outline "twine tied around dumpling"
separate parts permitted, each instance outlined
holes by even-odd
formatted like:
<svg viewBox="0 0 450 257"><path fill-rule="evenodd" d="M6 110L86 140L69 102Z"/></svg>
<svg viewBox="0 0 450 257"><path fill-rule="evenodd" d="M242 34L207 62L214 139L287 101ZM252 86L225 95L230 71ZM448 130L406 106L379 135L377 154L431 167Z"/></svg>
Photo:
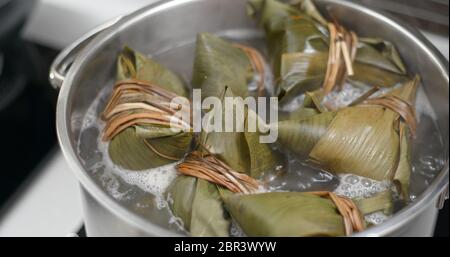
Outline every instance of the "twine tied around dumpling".
<svg viewBox="0 0 450 257"><path fill-rule="evenodd" d="M346 80L347 76L353 76L354 74L353 63L356 57L358 44L358 37L356 33L348 30L336 22L331 24L331 21L328 25L330 42L329 43L329 54L326 75L322 87L326 95L332 91L336 85L341 88L343 84Z"/></svg>

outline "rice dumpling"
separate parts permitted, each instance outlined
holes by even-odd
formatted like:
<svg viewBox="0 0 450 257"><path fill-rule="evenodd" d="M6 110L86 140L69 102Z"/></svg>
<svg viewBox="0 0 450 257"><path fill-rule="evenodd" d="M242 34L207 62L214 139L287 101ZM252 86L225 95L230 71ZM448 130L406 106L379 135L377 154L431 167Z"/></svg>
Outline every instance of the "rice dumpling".
<svg viewBox="0 0 450 257"><path fill-rule="evenodd" d="M414 108L415 104L416 91L420 81L419 76L406 83L399 88L395 88L383 96L369 99L359 105L345 108L335 112L324 112L303 119L282 121L278 125L280 143L299 155L306 157L312 162L333 173L350 173L380 181L385 180L391 180L397 183L404 198L408 199L409 178L411 173L410 148L410 135L414 135L416 127L415 114Z"/></svg>
<svg viewBox="0 0 450 257"><path fill-rule="evenodd" d="M224 198L225 205L232 217L238 224L241 229L249 236L341 236L350 235L355 231L362 231L365 225L357 208L353 202L345 197L341 197L329 192L311 192L307 193L291 192L274 192L270 193L243 195L230 195Z"/></svg>
<svg viewBox="0 0 450 257"><path fill-rule="evenodd" d="M206 33L202 33L197 36L196 53L192 82L193 87L202 89L202 99L212 96L221 97L225 86L229 87L233 92L235 96L243 97L252 96L263 96L265 85L265 76L266 72L263 58L257 50L247 46L229 43L225 40L213 35ZM251 84L256 84L256 87L252 87Z"/></svg>
<svg viewBox="0 0 450 257"><path fill-rule="evenodd" d="M277 0L250 0L248 7L250 15L258 19L266 34L267 45L275 77L278 82L276 91L283 105L303 93L323 88L326 94L330 92L336 86L342 87L343 83L348 82L356 86L364 86L391 87L407 80L406 69L394 45L387 41L375 38L359 38L355 32L348 30L338 23L336 19L331 22L327 21L317 9L312 0L300 0L287 4Z"/></svg>
<svg viewBox="0 0 450 257"><path fill-rule="evenodd" d="M257 115L254 111L246 108L243 119L236 119L236 127L242 126L244 131L225 132L225 127L221 126L221 131L209 131L204 127L198 138L196 150L190 153L177 167L178 172L183 175L179 176L169 190L173 203L171 207L174 214L183 220L185 229L193 236L224 236L229 234L229 221L221 215L226 211L221 208L222 200L219 196L227 192L244 193L256 192L260 186L260 182L256 180L265 171L269 170L275 166L276 158L269 145L259 143L259 134L255 132L249 132L247 128L247 122L249 115ZM193 86L202 89L202 98L213 96L217 97L224 103L226 97L244 97L253 95L249 90L249 85L255 78L255 71L260 79L264 77L259 54L251 48L241 45L234 45L210 34L199 34L197 44L197 51L194 70ZM225 115L225 106L222 104L217 111L223 116ZM260 82L258 93L259 95L265 82ZM210 113L215 113L215 109L207 110L205 117Z"/></svg>
<svg viewBox="0 0 450 257"><path fill-rule="evenodd" d="M258 116L253 110L246 108L244 111L244 119L236 119L236 127L242 126L243 132L236 131L234 132L225 132L225 127L222 128L222 132L213 131L209 132L204 131L200 134L199 143L201 147L201 151L214 155L222 161L238 172L246 174L254 178L260 178L262 174L275 166L278 160L279 156L271 149L270 145L266 144L260 143L260 133L248 131L249 117L253 116L253 120L262 126ZM234 97L230 88L226 87L221 101L224 102L225 97ZM225 108L222 108L222 114L225 115Z"/></svg>
<svg viewBox="0 0 450 257"><path fill-rule="evenodd" d="M190 235L198 237L217 236L228 236L229 232L230 222L223 208L222 201L218 189L216 185L205 180L189 176L179 175L169 188L167 192L172 211L175 216L180 218L183 222L184 229L189 232Z"/></svg>
<svg viewBox="0 0 450 257"><path fill-rule="evenodd" d="M202 98L204 99L210 96L214 96L220 99L222 103L228 98L253 96L247 87L255 77L255 71L259 78L263 78L261 69L253 68L260 66L253 63L264 62L258 60L262 57L249 47L241 45L236 46L221 39L213 35L204 33L198 35L197 44L196 56L193 75L193 86L202 90ZM259 120L255 111L246 107L241 120L236 113L234 128L242 127L243 131L225 132L225 123L221 128L221 132L212 131L207 133L204 130L199 141L203 149L199 150L206 150L230 166L236 171L241 173L245 173L254 178L258 178L262 173L275 165L276 157L272 152L269 145L259 143L259 134L256 132L250 132L247 128L249 117L253 118L260 124ZM220 111L224 118L226 109L223 103ZM206 117L216 110L209 110L204 117ZM251 54L245 52L252 52L258 57L250 58Z"/></svg>
<svg viewBox="0 0 450 257"><path fill-rule="evenodd" d="M103 133L103 141L109 141L109 155L114 163L128 170L143 170L157 167L177 161L184 157L190 146L192 138L190 121L186 121L174 114L181 111L190 112L190 102L176 102L177 97L187 97L187 91L181 79L169 70L140 53L125 47L118 59L118 67L117 82L102 116L106 124Z"/></svg>

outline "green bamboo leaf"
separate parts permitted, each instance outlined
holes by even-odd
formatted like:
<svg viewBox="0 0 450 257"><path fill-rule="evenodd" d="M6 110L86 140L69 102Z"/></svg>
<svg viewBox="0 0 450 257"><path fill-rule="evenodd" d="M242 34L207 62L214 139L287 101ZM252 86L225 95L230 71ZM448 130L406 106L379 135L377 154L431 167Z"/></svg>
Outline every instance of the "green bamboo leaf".
<svg viewBox="0 0 450 257"><path fill-rule="evenodd" d="M359 62L370 64L396 73L403 74L407 73L406 67L396 47L390 42L380 38L360 38L360 46L358 50L358 54L357 58Z"/></svg>
<svg viewBox="0 0 450 257"><path fill-rule="evenodd" d="M247 145L244 133L226 132L212 132L210 133L203 133L201 139L205 142L204 145L210 153L214 154L214 155L227 164L233 169L239 172L248 174L250 170L249 154Z"/></svg>
<svg viewBox="0 0 450 257"><path fill-rule="evenodd" d="M136 171L149 169L158 167L172 163L176 161L176 159L182 159L188 150L192 140L192 134L188 133L183 133L168 137L166 136L158 138L147 139L144 137L139 137L134 127L130 127L112 139L109 145L109 156L114 163L128 170L134 170ZM149 148L148 144L150 144L154 149Z"/></svg>
<svg viewBox="0 0 450 257"><path fill-rule="evenodd" d="M404 201L409 202L409 192L410 180L412 169L412 149L411 140L412 136L410 127L406 123L404 120L400 119L400 122L398 130L400 143L399 148L399 157L397 166L393 180L397 187L399 193ZM415 105L415 100L418 86L421 80L420 76L416 76L415 79L405 84L401 87L397 89L393 90L386 95L392 95L398 97L403 100L409 103L413 108ZM391 115L395 120L400 118L398 113L391 111Z"/></svg>
<svg viewBox="0 0 450 257"><path fill-rule="evenodd" d="M242 51L231 44L214 36L207 34L199 34L197 44L197 52L195 64L193 82L194 86L202 89L202 97L212 96L221 97L223 106L225 97L244 97L248 96L248 70L251 66L247 56ZM259 134L255 132L253 133L248 132L247 125L248 115L258 116L252 111L246 110L245 116L244 120L237 120L236 127L243 127L245 132L218 132L202 133L200 142L203 142L203 146L210 152L226 163L235 170L252 176L259 177L262 173L275 165L275 157L268 145L259 143ZM226 109L222 106L223 121ZM224 125L221 131L225 131Z"/></svg>
<svg viewBox="0 0 450 257"><path fill-rule="evenodd" d="M197 184L197 189L193 203L193 207L190 232L192 236L202 236L206 237L211 236L218 236L222 237L229 236L230 222L226 215L218 189L215 185L204 180L198 179Z"/></svg>
<svg viewBox="0 0 450 257"><path fill-rule="evenodd" d="M270 193L247 195L235 195L226 197L224 201L227 209L233 218L248 236L334 236L345 236L343 217L339 215L335 206L330 200L315 196L303 193L289 192L276 192Z"/></svg>
<svg viewBox="0 0 450 257"><path fill-rule="evenodd" d="M400 131L404 131L401 135L400 142L400 151L399 162L397 168L395 172L394 181L396 183L398 190L401 194L404 201L409 201L409 190L412 167L411 161L412 151L410 139L411 137L409 130L405 123L400 124Z"/></svg>
<svg viewBox="0 0 450 257"><path fill-rule="evenodd" d="M305 93L305 97L303 105L306 108L312 108L322 113L327 111L327 110L322 104L323 100L325 96L324 92L320 89L312 92L307 92Z"/></svg>
<svg viewBox="0 0 450 257"><path fill-rule="evenodd" d="M250 170L250 163L249 161L250 157L247 144L244 133L233 131L235 132L207 132L203 130L200 136L200 141L203 147L207 149L209 153L213 154L236 171L249 174ZM225 97L234 97L232 90L226 87L222 87L221 97L222 103L222 108L221 112L223 116L222 120L224 120L225 110L224 101ZM222 131L225 131L225 125L222 123ZM215 110L210 110L210 112L215 112Z"/></svg>
<svg viewBox="0 0 450 257"><path fill-rule="evenodd" d="M192 215L194 197L197 189L197 178L186 176L180 175L175 179L169 187L166 192L167 199L170 199L170 207L172 211L173 215L179 218L183 221L184 228L190 232Z"/></svg>
<svg viewBox="0 0 450 257"><path fill-rule="evenodd" d="M135 126L137 136L140 138L144 138L148 140L152 139L159 138L174 136L184 133L181 129L169 128L168 127L152 125L153 126Z"/></svg>
<svg viewBox="0 0 450 257"><path fill-rule="evenodd" d="M400 149L399 162L394 176L394 180L401 195L404 201L409 201L409 192L410 180L412 169L411 158L412 160L412 152L411 137L412 139L410 128L402 119L399 126L400 142ZM421 80L420 76L416 75L415 79L407 83L406 83L401 87L387 94L389 95L397 96L407 102L412 106L415 107L415 100L418 88ZM400 116L396 113L394 113L394 118L398 118Z"/></svg>
<svg viewBox="0 0 450 257"><path fill-rule="evenodd" d="M284 4L278 1L272 0L249 0L247 8L249 16L253 16L254 18L258 18L263 26L267 26L266 29L271 30L282 30L285 18L292 16L297 16L302 13L296 8L289 5Z"/></svg>
<svg viewBox="0 0 450 257"><path fill-rule="evenodd" d="M327 53L328 49L328 40L325 34L322 33L323 29L317 24L306 16L301 14L298 18L294 18L290 17L285 19L284 24L284 30L281 32L272 32L266 36L266 38L268 45L268 49L274 69L275 77L278 78L282 78L281 73L282 59L284 54L305 53L311 53L312 57L311 56L312 61L318 62L322 60L321 56L316 57L313 54L317 52L322 53ZM311 64L312 67L317 67L320 63L315 64ZM326 68L326 59L324 59L325 67ZM290 62L294 62L295 60L290 60ZM320 72L316 72L313 74L317 74Z"/></svg>
<svg viewBox="0 0 450 257"><path fill-rule="evenodd" d="M420 86L421 78L418 74L413 79L406 82L402 85L386 93L385 96L389 96L389 95L398 97L407 102L413 107L415 107L415 103L418 87Z"/></svg>
<svg viewBox="0 0 450 257"><path fill-rule="evenodd" d="M260 137L262 134L258 132L249 132L248 125L248 118L245 122L245 130L244 135L246 140L250 162L250 176L254 178L260 178L265 172L269 171L274 168L275 164L279 161L281 157L275 153L274 153L269 144L264 144L260 143ZM259 118L255 112L251 110L247 110L247 117L251 116L256 117L255 119Z"/></svg>
<svg viewBox="0 0 450 257"><path fill-rule="evenodd" d="M260 134L257 132L248 132L248 117L250 116L259 118L254 111L246 109L244 120L236 120L236 127L242 127L244 132L211 132L207 133L203 131L200 136L200 141L203 147L207 149L209 153L213 154L228 165L233 169L239 172L244 173L255 178L259 178L263 172L267 171L275 166L278 158L271 149L269 145L260 143L259 138ZM229 87L222 87L220 93L222 104L222 108L221 112L225 121L225 111L224 101L225 97L235 97L234 91ZM222 131L225 131L225 127L222 123ZM210 110L210 112L215 112L215 110Z"/></svg>
<svg viewBox="0 0 450 257"><path fill-rule="evenodd" d="M327 26L328 21L324 18L315 5L313 0L294 0L290 1L291 6L292 5L299 5L301 10L316 21L320 23L323 26Z"/></svg>
<svg viewBox="0 0 450 257"><path fill-rule="evenodd" d="M364 215L366 215L381 211L382 212L386 215L391 215L393 211L393 199L392 194L390 190L389 190L382 192L375 195L369 198L367 198L355 199L354 201L358 208L360 212Z"/></svg>
<svg viewBox="0 0 450 257"><path fill-rule="evenodd" d="M147 169L151 167L161 166L169 163L161 159L152 151L146 146L144 140L138 137L136 133L134 128L128 128L118 135L110 142L109 149L109 155L111 159L115 164L120 166L129 170L143 170Z"/></svg>
<svg viewBox="0 0 450 257"><path fill-rule="evenodd" d="M150 82L173 92L180 96L187 97L188 95L187 89L183 82L177 75L160 64L154 61L143 54L128 47L125 47L120 55L118 59L118 69L117 80L136 79Z"/></svg>
<svg viewBox="0 0 450 257"><path fill-rule="evenodd" d="M186 176L178 176L169 188L168 193L172 199L171 208L174 215L182 219L185 228L191 235L196 237L219 236L229 236L230 222L226 215L218 189L215 185L204 180Z"/></svg>
<svg viewBox="0 0 450 257"><path fill-rule="evenodd" d="M313 91L320 87L324 79L327 67L328 53L326 52L321 52L307 53L297 52L295 53L287 53L282 55L281 62L281 70L280 77L281 79L278 85L279 89L278 95L282 98L281 104L288 102L299 95L308 91Z"/></svg>
<svg viewBox="0 0 450 257"><path fill-rule="evenodd" d="M363 63L355 62L354 68L355 74L348 78L348 82L355 86L370 87L376 86L377 87L383 87L387 88L395 86L403 83L411 79L406 76L391 72L390 71L381 69L375 66Z"/></svg>
<svg viewBox="0 0 450 257"><path fill-rule="evenodd" d="M197 38L196 55L192 80L193 88L202 88L202 99L212 96L217 97L221 97L225 86L229 87L236 96L245 97L249 95L248 84L250 81L253 73L251 63L244 51L234 46L230 43L213 35L205 33L200 33Z"/></svg>
<svg viewBox="0 0 450 257"><path fill-rule="evenodd" d="M304 157L308 156L313 148L317 143L326 133L330 124L335 117L335 113L330 112L327 112L319 114L306 118L306 119L282 121L278 123L278 130L279 134L278 138L278 142L297 154Z"/></svg>
<svg viewBox="0 0 450 257"><path fill-rule="evenodd" d="M382 108L378 107L351 107L339 111L333 121L328 128L327 133L320 138L319 142L315 145L310 154L310 158L319 163L326 169L335 173L351 173L381 181L382 180L391 180L397 161L399 140L395 125L391 115Z"/></svg>
<svg viewBox="0 0 450 257"><path fill-rule="evenodd" d="M307 108L301 107L296 110L291 112L280 112L279 115L279 121L298 120L300 120L308 118L315 115L319 114L319 110L318 112L316 108Z"/></svg>

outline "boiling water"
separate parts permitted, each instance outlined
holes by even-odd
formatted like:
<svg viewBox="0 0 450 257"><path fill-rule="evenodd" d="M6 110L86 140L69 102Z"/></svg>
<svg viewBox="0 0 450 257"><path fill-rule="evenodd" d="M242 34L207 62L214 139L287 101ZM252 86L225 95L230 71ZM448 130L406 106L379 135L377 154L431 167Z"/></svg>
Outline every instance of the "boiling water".
<svg viewBox="0 0 450 257"><path fill-rule="evenodd" d="M105 106L113 84L112 80L95 99L84 118L78 144L78 153L86 169L91 172L92 177L103 187L106 192L128 209L160 226L183 232L181 221L172 215L168 206L167 197L164 192L177 175L175 168L176 164L172 164L155 169L137 172L125 170L113 164L107 153L108 143L101 141L101 132L104 125L99 117ZM388 182L380 182L351 175L335 176L327 172L315 169L305 165L299 160L286 152L286 162L282 163L273 171L269 172L263 179L268 182L272 191L333 191L349 197L369 197L392 187ZM417 109L420 122L418 126L417 137L414 141L413 150L413 172L411 178L411 200L413 200L425 190L444 166L444 149L441 137L435 121L436 117L423 90L419 90L417 101ZM176 72L186 81L190 81L196 41L192 40L181 45L153 55L152 57ZM229 31L221 34L239 43L249 45L259 49L264 53L264 44L262 39L234 40L232 38L242 38L244 34L254 39L254 34L243 33L238 31ZM350 103L362 94L364 90L354 90L345 85L343 94L329 96L340 106ZM375 213L365 218L375 224L382 223L387 217L381 213ZM236 236L243 235L234 223L231 233ZM290 108L295 108L302 103L300 97L297 102L294 101ZM270 76L266 87L270 93L272 86ZM396 201L396 211L404 206L400 201ZM188 65L180 65L179 59L191 60L182 64L192 63ZM88 147L92 141L97 141L97 148Z"/></svg>

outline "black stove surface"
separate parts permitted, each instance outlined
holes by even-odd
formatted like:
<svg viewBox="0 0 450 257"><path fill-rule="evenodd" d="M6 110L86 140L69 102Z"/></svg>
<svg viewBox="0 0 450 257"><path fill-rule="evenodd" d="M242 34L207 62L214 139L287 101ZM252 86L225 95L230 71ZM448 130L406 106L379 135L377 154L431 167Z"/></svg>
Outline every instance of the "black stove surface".
<svg viewBox="0 0 450 257"><path fill-rule="evenodd" d="M436 227L435 236L438 237L449 237L449 201L446 201L444 208L440 211L439 216Z"/></svg>
<svg viewBox="0 0 450 257"><path fill-rule="evenodd" d="M5 208L8 201L31 176L36 168L56 145L55 118L55 105L58 93L49 84L47 76L51 62L56 55L57 51L20 40L15 40L6 48L0 51L1 60L0 71L0 133L1 137L0 158L2 165L2 172L0 172L0 209Z"/></svg>

